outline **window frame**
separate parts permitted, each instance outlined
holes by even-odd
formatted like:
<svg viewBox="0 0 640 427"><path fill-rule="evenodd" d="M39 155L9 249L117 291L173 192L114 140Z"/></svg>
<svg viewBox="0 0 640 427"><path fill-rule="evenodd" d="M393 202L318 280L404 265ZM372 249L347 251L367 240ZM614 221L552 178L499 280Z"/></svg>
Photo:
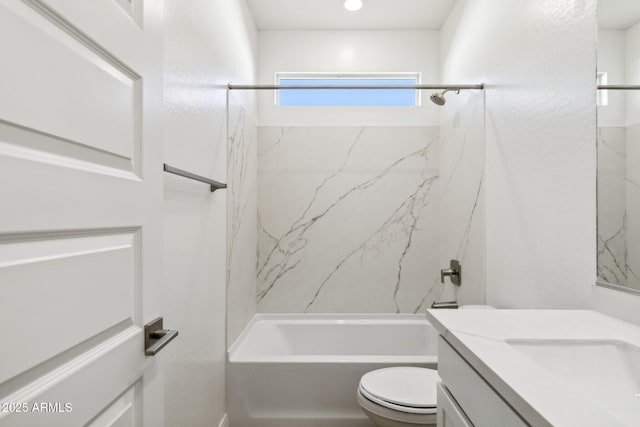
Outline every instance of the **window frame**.
<svg viewBox="0 0 640 427"><path fill-rule="evenodd" d="M392 80L409 80L413 79L416 85L421 84L421 72L277 72L275 75L275 84L280 86L282 80L294 79L315 80L383 80L387 79ZM348 107L352 108L385 107L421 107L421 101L420 90L416 89L415 94L414 105L335 105L331 106L327 105L280 105L280 91L276 89L274 96L274 105L277 107Z"/></svg>

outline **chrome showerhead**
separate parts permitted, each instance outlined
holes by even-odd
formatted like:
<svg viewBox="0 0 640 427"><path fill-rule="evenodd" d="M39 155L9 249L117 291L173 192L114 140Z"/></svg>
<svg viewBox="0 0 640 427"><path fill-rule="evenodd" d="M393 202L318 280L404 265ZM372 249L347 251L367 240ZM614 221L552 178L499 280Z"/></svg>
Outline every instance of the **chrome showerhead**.
<svg viewBox="0 0 640 427"><path fill-rule="evenodd" d="M430 96L430 100L435 104L439 106L441 106L445 105L446 101L444 94L449 91L451 90L447 89L440 93L434 93ZM459 89L454 92L459 93Z"/></svg>
<svg viewBox="0 0 640 427"><path fill-rule="evenodd" d="M434 93L430 96L430 100L435 104L441 106L445 104L447 102L443 94L447 91L440 93Z"/></svg>

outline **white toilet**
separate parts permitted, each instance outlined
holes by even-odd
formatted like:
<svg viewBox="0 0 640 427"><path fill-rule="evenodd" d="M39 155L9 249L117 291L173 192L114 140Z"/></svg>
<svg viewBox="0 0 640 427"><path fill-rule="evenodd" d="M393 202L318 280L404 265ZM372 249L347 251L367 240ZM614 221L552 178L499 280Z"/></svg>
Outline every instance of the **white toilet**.
<svg viewBox="0 0 640 427"><path fill-rule="evenodd" d="M436 396L437 384L440 380L436 370L416 367L391 367L371 371L362 376L357 393L357 401L365 413L377 427L436 427L437 400ZM496 308L486 305L464 305L459 309L483 310Z"/></svg>
<svg viewBox="0 0 640 427"><path fill-rule="evenodd" d="M436 397L436 388L439 378L436 371L432 369L413 367L390 367L369 372L361 377L357 395L357 401L365 413L377 427L432 427L436 425L437 402Z"/></svg>

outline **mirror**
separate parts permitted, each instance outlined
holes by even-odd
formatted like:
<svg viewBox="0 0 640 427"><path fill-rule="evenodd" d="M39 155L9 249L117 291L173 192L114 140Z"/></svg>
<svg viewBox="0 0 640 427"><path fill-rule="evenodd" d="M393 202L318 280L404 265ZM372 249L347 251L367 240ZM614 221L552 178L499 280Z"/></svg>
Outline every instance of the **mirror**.
<svg viewBox="0 0 640 427"><path fill-rule="evenodd" d="M626 87L615 89L598 89L597 182L597 256L598 283L616 285L640 291L640 89L640 19L640 0L600 0L598 6L598 54L597 73L598 85L617 85Z"/></svg>

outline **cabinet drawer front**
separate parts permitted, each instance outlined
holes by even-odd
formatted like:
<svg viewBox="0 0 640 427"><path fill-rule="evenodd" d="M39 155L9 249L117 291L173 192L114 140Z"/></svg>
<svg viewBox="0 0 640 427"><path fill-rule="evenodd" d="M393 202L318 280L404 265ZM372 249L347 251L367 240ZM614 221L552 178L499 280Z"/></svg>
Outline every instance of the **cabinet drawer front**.
<svg viewBox="0 0 640 427"><path fill-rule="evenodd" d="M468 419L462 410L457 404L450 394L440 382L437 387L437 405L438 409L437 414L437 427L474 427Z"/></svg>
<svg viewBox="0 0 640 427"><path fill-rule="evenodd" d="M438 371L443 383L475 427L524 427L529 426L511 408L472 368L440 335L438 346L439 350L438 365ZM440 405L440 399L437 404Z"/></svg>

